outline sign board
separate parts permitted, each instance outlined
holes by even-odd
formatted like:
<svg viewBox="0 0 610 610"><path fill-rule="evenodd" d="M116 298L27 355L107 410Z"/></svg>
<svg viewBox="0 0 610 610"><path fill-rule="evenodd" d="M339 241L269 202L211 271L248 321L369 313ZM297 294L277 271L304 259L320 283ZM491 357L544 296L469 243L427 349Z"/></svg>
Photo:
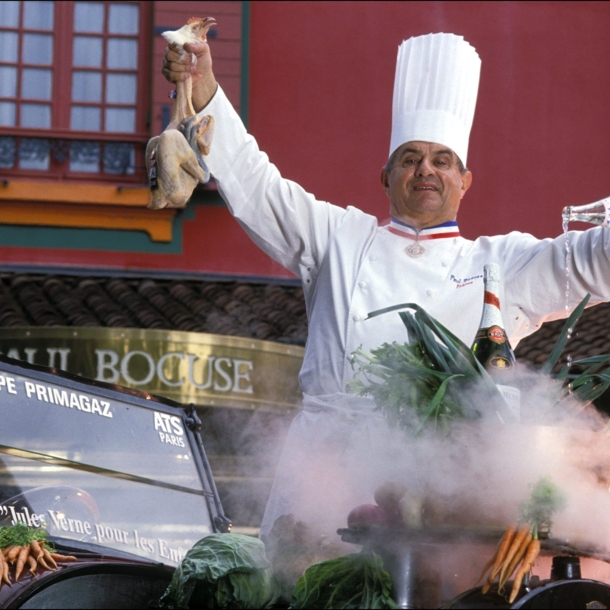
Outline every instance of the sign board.
<svg viewBox="0 0 610 610"><path fill-rule="evenodd" d="M175 566L196 541L216 531L215 520L221 509L193 415L158 398L61 374L55 374L0 358L0 525L24 525L46 528L52 536L78 544L107 547Z"/></svg>
<svg viewBox="0 0 610 610"><path fill-rule="evenodd" d="M298 407L302 398L297 379L305 351L300 347L259 340L210 334L160 330L68 327L21 327L2 329L0 333L0 353L8 357L55 368L95 380L134 388L153 394L167 397L183 404L194 403L199 406L219 406L284 412Z"/></svg>

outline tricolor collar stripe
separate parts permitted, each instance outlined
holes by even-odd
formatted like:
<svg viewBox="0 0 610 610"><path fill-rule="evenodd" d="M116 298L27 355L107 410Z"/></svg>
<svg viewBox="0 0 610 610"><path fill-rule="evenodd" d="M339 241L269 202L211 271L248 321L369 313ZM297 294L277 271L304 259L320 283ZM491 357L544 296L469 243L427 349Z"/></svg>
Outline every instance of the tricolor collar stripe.
<svg viewBox="0 0 610 610"><path fill-rule="evenodd" d="M437 225L423 229L422 230L426 230L444 227L457 227L457 221L447 221L447 222ZM391 217L392 224L400 225L400 226L409 228L415 231L416 229L410 225L407 224L394 217Z"/></svg>
<svg viewBox="0 0 610 610"><path fill-rule="evenodd" d="M412 239L425 240L458 237L460 234L457 222L451 221L432 227L422 229L418 232L415 228L400 221L392 217L390 225L388 229L391 233Z"/></svg>
<svg viewBox="0 0 610 610"><path fill-rule="evenodd" d="M406 233L396 229L391 226L387 228L393 234L410 239L421 241L436 239L456 237L460 236L459 231L434 234L425 234L427 235L420 234L418 239L417 234Z"/></svg>

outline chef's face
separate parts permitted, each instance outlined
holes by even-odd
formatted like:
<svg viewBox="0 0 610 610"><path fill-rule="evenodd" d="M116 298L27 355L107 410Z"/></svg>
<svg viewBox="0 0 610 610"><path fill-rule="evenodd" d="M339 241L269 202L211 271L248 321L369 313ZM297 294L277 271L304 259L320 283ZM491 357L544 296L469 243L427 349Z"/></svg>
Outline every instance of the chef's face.
<svg viewBox="0 0 610 610"><path fill-rule="evenodd" d="M390 209L393 216L419 229L440 224L448 221L455 220L460 202L472 182L472 174L462 166L456 154L445 146L429 142L413 141L403 145L393 154L389 164L381 171L381 183L390 200Z"/></svg>

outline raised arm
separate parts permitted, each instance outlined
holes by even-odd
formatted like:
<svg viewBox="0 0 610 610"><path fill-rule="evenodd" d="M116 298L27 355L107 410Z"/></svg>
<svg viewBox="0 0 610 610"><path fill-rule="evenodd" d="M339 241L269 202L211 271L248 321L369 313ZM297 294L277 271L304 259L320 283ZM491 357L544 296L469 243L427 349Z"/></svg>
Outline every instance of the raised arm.
<svg viewBox="0 0 610 610"><path fill-rule="evenodd" d="M346 213L344 209L316 199L295 183L282 178L278 170L258 148L256 141L247 132L241 120L216 82L212 69L212 61L208 44L200 43L184 46L193 55L182 58L172 50L167 49L162 72L171 83L183 80L189 72L193 78L193 104L196 110L213 116L216 126L210 152L205 161L218 183L219 189L231 212L257 245L278 262L302 278L308 277L310 288L314 284L317 270L326 252L331 235Z"/></svg>
<svg viewBox="0 0 610 610"><path fill-rule="evenodd" d="M515 333L521 338L535 331L543 322L563 318L582 300L587 293L591 293L590 306L610 300L610 231L599 227L583 231L569 231L570 254L569 275L569 310L566 310L566 260L565 237L539 240L530 235L513 233L503 238L504 246L501 257L505 270L507 300L512 308L506 314L510 324L522 327Z"/></svg>

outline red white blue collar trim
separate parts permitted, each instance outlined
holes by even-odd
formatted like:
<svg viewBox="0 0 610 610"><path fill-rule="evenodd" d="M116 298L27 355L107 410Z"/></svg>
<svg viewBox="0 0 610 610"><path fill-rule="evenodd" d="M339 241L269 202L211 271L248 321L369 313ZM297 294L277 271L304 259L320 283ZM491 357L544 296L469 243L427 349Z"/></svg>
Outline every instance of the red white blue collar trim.
<svg viewBox="0 0 610 610"><path fill-rule="evenodd" d="M451 221L438 225L432 227L428 227L418 230L408 224L404 223L391 216L391 221L388 230L393 234L419 241L457 237L461 235L456 221Z"/></svg>

